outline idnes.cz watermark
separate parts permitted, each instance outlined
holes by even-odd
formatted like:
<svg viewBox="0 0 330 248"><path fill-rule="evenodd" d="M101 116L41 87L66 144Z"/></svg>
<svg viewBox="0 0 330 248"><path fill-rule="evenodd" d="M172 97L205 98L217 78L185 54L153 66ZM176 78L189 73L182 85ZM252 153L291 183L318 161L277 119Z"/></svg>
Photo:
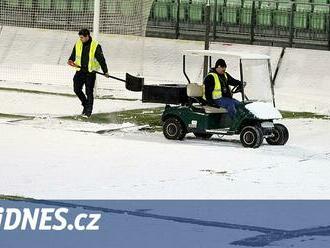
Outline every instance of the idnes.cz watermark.
<svg viewBox="0 0 330 248"><path fill-rule="evenodd" d="M98 223L101 218L101 214L91 213L80 213L73 217L69 218L69 208L32 208L34 209L25 208L21 209L17 208L6 208L0 207L0 230L8 231L19 230L27 230L50 231L62 231L66 230L87 231L96 231L100 229ZM68 219L72 219L72 222L68 221Z"/></svg>

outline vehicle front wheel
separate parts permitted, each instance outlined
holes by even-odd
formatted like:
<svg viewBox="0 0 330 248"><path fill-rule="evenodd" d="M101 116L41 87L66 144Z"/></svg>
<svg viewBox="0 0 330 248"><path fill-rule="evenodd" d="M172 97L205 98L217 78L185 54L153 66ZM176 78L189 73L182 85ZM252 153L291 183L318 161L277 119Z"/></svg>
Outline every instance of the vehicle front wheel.
<svg viewBox="0 0 330 248"><path fill-rule="evenodd" d="M267 143L271 145L285 145L289 138L289 134L288 130L284 125L280 124L274 124L273 135L273 137L266 138Z"/></svg>
<svg viewBox="0 0 330 248"><path fill-rule="evenodd" d="M185 137L186 133L186 130L184 126L181 121L176 118L172 117L174 118L169 118L164 121L163 126L163 132L164 136L168 139L175 140L181 140Z"/></svg>
<svg viewBox="0 0 330 248"><path fill-rule="evenodd" d="M245 147L254 148L258 148L262 143L263 139L263 135L262 131L259 127L255 126L247 126L243 128L240 134L240 140L243 146Z"/></svg>

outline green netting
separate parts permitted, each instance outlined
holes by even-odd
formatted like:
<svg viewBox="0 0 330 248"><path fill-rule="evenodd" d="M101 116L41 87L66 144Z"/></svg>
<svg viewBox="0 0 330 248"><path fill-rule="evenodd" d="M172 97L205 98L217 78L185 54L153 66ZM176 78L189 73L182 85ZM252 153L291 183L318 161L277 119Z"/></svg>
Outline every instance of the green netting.
<svg viewBox="0 0 330 248"><path fill-rule="evenodd" d="M105 4L106 8L106 12L110 14L115 14L116 12L116 6L110 1L112 0L107 0ZM78 10L78 8L82 8L84 7L80 4L79 6L78 3L76 7Z"/></svg>
<svg viewBox="0 0 330 248"><path fill-rule="evenodd" d="M22 7L24 7L31 8L32 6L32 0L24 0L26 1L22 1Z"/></svg>
<svg viewBox="0 0 330 248"><path fill-rule="evenodd" d="M38 0L38 7L42 9L47 9L51 8L51 0ZM75 3L77 2L74 2L71 4Z"/></svg>
<svg viewBox="0 0 330 248"><path fill-rule="evenodd" d="M12 6L18 6L19 4L19 0L7 0L7 5Z"/></svg>
<svg viewBox="0 0 330 248"><path fill-rule="evenodd" d="M120 12L125 16L130 16L134 14L135 9L134 2L133 2L129 0L122 0L121 4L120 5Z"/></svg>
<svg viewBox="0 0 330 248"><path fill-rule="evenodd" d="M7 5L12 6L18 6L30 8L32 7L32 0L26 0L22 1L18 0L7 0ZM4 0L0 0L2 1Z"/></svg>
<svg viewBox="0 0 330 248"><path fill-rule="evenodd" d="M56 8L58 9L62 9L66 8L65 5L66 3L68 7L69 6L71 5L72 10L75 11L81 11L85 10L92 11L94 10L94 1L84 1L82 0L78 1L76 0L72 1L60 0L56 0L55 3ZM45 3L49 1L50 2L52 0L44 0L45 4L51 7L50 4L51 3ZM110 4L108 0L106 4Z"/></svg>
<svg viewBox="0 0 330 248"><path fill-rule="evenodd" d="M74 11L79 11L83 10L83 4L82 2L74 1L71 3L72 9Z"/></svg>
<svg viewBox="0 0 330 248"><path fill-rule="evenodd" d="M68 7L68 1L64 0L57 0L54 2L54 6L56 10L66 10Z"/></svg>

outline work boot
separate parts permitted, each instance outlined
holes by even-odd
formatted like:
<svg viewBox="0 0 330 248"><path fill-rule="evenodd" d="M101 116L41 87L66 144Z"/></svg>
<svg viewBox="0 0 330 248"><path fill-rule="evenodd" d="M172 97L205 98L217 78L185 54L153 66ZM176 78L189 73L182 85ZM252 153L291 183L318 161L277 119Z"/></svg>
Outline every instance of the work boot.
<svg viewBox="0 0 330 248"><path fill-rule="evenodd" d="M88 118L93 114L90 112L86 111L84 115L82 116Z"/></svg>
<svg viewBox="0 0 330 248"><path fill-rule="evenodd" d="M83 108L82 115L85 115L87 111L87 109L86 104L82 104Z"/></svg>
<svg viewBox="0 0 330 248"><path fill-rule="evenodd" d="M89 118L92 114L93 106L89 104L86 104L85 111L84 110L84 115L85 115Z"/></svg>

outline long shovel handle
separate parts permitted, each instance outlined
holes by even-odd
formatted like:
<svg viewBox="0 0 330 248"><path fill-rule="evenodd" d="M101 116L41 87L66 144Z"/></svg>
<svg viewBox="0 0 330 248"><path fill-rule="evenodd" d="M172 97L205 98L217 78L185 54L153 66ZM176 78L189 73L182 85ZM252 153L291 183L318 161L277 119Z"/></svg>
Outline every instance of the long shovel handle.
<svg viewBox="0 0 330 248"><path fill-rule="evenodd" d="M72 63L70 60L69 65L74 67L81 68L81 66L77 65L72 61ZM111 78L124 82L125 82L127 81L113 76L110 76L109 74L109 78ZM105 74L97 71L93 71L94 73L99 74L105 76Z"/></svg>
<svg viewBox="0 0 330 248"><path fill-rule="evenodd" d="M109 78L115 79L123 82L126 82L126 80L119 78L109 75ZM93 71L94 73L99 74L105 76L105 74L97 71Z"/></svg>
<svg viewBox="0 0 330 248"><path fill-rule="evenodd" d="M112 76L108 75L108 77L122 82L125 82L125 86L127 90L134 91L142 91L142 88L144 84L144 78L136 77L126 73L126 80ZM76 65L73 61L69 60L68 63L69 65L74 67L81 68L81 66ZM93 71L94 73L99 74L105 76L105 74L100 72L94 71Z"/></svg>

